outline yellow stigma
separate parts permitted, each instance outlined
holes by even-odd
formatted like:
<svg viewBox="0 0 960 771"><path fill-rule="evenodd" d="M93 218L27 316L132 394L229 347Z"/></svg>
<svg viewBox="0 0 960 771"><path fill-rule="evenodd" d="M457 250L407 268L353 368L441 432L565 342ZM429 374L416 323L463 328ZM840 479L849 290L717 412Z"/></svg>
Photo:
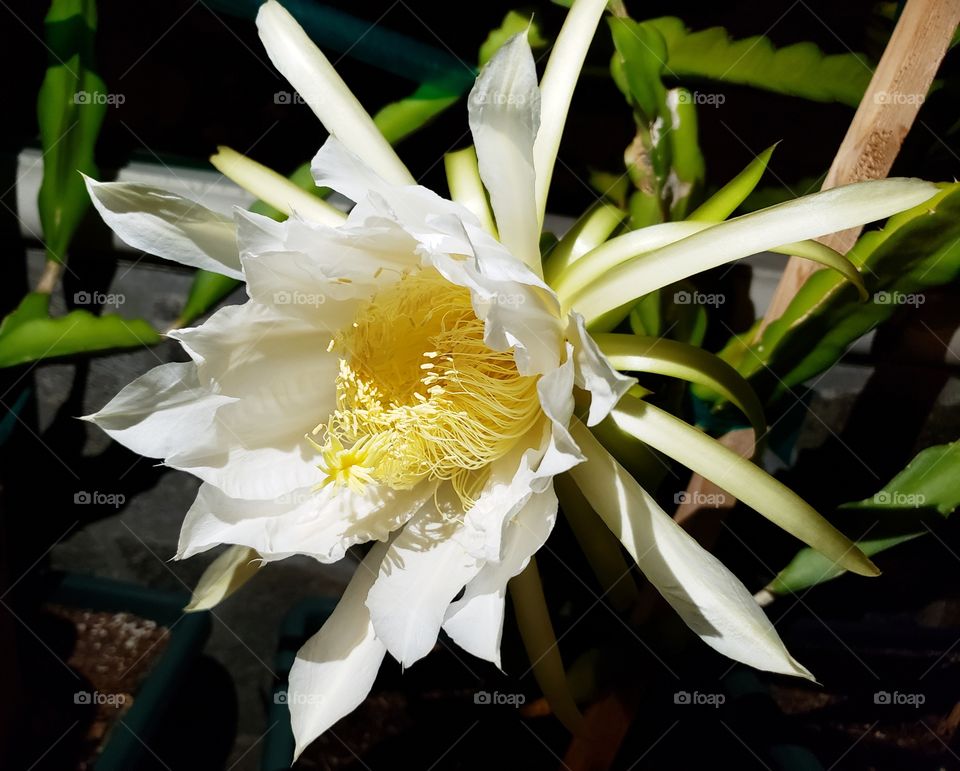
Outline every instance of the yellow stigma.
<svg viewBox="0 0 960 771"><path fill-rule="evenodd" d="M521 376L516 368L512 351L494 352L483 341L484 326L471 307L469 290L450 283L432 269L406 276L374 297L360 312L352 325L333 340L333 348L341 355L337 389L337 408L326 423L313 431L324 434L324 444L314 443L323 458L319 466L326 476L321 485L336 484L360 491L367 483L378 482L396 489L408 489L424 479L450 480L465 508L472 503L483 484L489 463L507 453L541 416L535 376Z"/></svg>

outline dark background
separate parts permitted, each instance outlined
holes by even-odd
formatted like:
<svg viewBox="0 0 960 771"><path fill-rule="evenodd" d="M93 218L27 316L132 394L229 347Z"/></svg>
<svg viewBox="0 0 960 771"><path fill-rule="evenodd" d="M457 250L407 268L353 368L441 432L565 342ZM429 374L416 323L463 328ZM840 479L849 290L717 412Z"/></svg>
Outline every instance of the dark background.
<svg viewBox="0 0 960 771"><path fill-rule="evenodd" d="M6 522L0 547L19 594L27 594L50 561L54 565L175 591L194 585L206 561L166 562L196 483L186 475L158 468L72 419L101 406L131 379L163 359L183 356L173 344L154 349L6 374L21 387L35 389L18 436L0 452L0 502ZM311 158L326 134L306 105L276 104L274 94L291 89L268 63L251 20L223 12L229 3L100 0L97 66L111 93L124 95L123 105L109 109L97 149L104 179L131 160L203 166L217 144L226 144L284 172ZM952 715L960 658L955 640L960 617L956 554L960 552L960 525L950 522L943 533L893 551L884 561L885 577L872 583L841 580L797 603L785 601L771 612L795 653L838 692L843 713L786 730L789 743L808 743L826 762L845 767L921 768L909 758L886 757L890 745L859 741L879 714L870 695L933 672L923 687L938 715ZM869 495L923 446L956 438L957 402L935 413L934 403L955 371L904 364L919 346L893 323L881 344L881 365L861 382L820 385L807 422L799 461L785 480L824 511L843 501ZM296 558L280 563L220 608L205 662L219 662L219 669L195 675L196 689L209 697L179 706L166 743L150 742L171 769L191 768L171 759L197 724L218 735L242 769L254 768L266 722L278 630L284 612L303 596L333 596L345 577ZM845 105L819 104L740 87L704 85L726 97L723 107L699 110L701 142L714 186L737 174L760 150L780 140L770 175L792 184L825 173L854 111ZM623 768L642 757L644 768L698 766L722 756L734 768L758 767L754 750L779 732L777 707L761 700L754 709L731 703L723 713L678 711L672 700L676 682L650 683L635 735L625 746ZM670 13L697 30L720 23L738 38L764 33L779 46L811 39L827 53L866 52L875 62L891 24L872 14L872 2L740 2L742 3L632 2L628 8L638 20ZM594 45L565 133L550 209L573 216L596 199L585 182L593 165L619 173L633 129L630 111L606 74L612 46L602 31ZM38 147L35 103L48 55L42 43L45 0L0 1L0 66L5 74L0 125L0 156L9 162L23 147ZM513 3L340 2L328 4L472 65L482 42ZM552 553L578 554L562 525L539 558L553 606L566 653L624 633L623 625L577 576L589 574L584 564L571 570ZM948 87L928 100L893 172L946 180L958 176L960 160L941 140L956 119L956 98ZM739 511L716 552L754 589L793 554L797 544L749 511ZM399 147L400 154L423 184L443 192L442 153L469 142L463 102ZM128 309L159 324L173 320L189 285L189 274L146 262L127 276ZM327 52L369 112L412 93L416 84L398 73ZM698 644L692 657L681 647L661 652L694 691L701 676L709 688L730 667ZM6 619L20 636L22 680L32 685L63 673L24 625ZM18 231L4 234L3 300L18 301L26 285ZM78 489L121 490L128 498L125 509L94 511L69 505ZM935 634L916 631L912 619L941 603L952 615ZM71 263L85 278L113 267L90 247ZM548 38L555 37L565 9L542 3L535 10ZM931 747L929 767L952 759L909 712L904 718ZM415 669L429 686L448 676L462 668L444 660ZM519 727L517 733L539 760L530 768L555 768L550 752ZM460 755L470 756L477 741L497 748L499 725L461 745ZM439 749L433 722L427 721L419 750ZM430 720L441 721L448 702L431 702ZM656 671L639 643L627 653ZM931 302L920 317L937 329ZM47 745L40 742L26 754L33 761ZM583 624L579 607L597 607ZM63 729L49 721L52 742ZM942 73L957 68L951 54ZM27 712L11 697L8 709Z"/></svg>
<svg viewBox="0 0 960 771"><path fill-rule="evenodd" d="M125 95L124 104L109 110L98 146L99 164L106 172L134 159L201 164L218 144L228 144L279 170L289 171L310 157L321 144L325 133L306 105L274 104L274 93L291 89L271 66L260 45L247 2L189 0L124 2L103 0L99 4L98 68L111 92ZM819 176L827 167L853 113L847 106L818 104L739 87L710 85L727 97L721 109L700 109L701 140L708 163L708 177L717 183L737 173L760 150L781 139L772 170L787 182ZM722 24L737 38L765 33L778 47L810 39L828 53L865 52L875 60L890 24L872 13L873 3L857 0L841 3L812 0L808 2L748 2L732 3L649 2L628 4L636 19L676 14L697 30ZM630 114L606 73L611 48L608 35L597 35L560 152L566 166L558 167L551 209L574 215L595 198L584 183L591 164L610 170L622 169L622 151L633 135ZM433 47L440 55L474 65L481 42L516 3L437 4L432 2L377 0L360 4L335 0L330 6ZM45 2L21 0L0 7L0 66L5 75L0 151L13 153L36 142L35 100L48 56L41 42ZM403 143L399 151L416 176L429 186L443 189L441 154L466 142L466 109L454 107L427 129ZM412 93L416 84L397 72L381 69L328 50L340 73L372 114L385 104ZM956 175L960 162L920 124L913 138L941 179ZM564 8L546 3L528 8L552 39L562 22ZM924 109L924 115L939 109L933 99ZM246 19L223 12L232 8Z"/></svg>

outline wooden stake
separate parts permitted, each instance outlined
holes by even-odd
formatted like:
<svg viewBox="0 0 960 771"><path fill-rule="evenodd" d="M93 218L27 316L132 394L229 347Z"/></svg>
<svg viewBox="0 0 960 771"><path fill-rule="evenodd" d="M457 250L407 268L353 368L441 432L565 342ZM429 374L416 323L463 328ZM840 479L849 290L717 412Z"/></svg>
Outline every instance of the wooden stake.
<svg viewBox="0 0 960 771"><path fill-rule="evenodd" d="M960 0L909 0L906 5L823 184L822 190L859 181L886 177L918 113L960 20ZM791 256L757 334L758 338L770 322L780 317L805 281L818 267L815 263ZM846 253L856 241L863 228L854 228L818 239L841 253Z"/></svg>

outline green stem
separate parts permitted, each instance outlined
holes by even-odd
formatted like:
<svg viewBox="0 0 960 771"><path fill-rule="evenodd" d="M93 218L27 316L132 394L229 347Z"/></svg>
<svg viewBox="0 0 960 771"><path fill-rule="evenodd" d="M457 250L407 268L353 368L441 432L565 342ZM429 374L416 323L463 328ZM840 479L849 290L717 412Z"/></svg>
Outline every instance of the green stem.
<svg viewBox="0 0 960 771"><path fill-rule="evenodd" d="M565 671L547 606L535 558L532 557L526 569L510 581L509 586L517 623L536 680L555 715L571 733L581 733L583 724L583 718L570 692Z"/></svg>

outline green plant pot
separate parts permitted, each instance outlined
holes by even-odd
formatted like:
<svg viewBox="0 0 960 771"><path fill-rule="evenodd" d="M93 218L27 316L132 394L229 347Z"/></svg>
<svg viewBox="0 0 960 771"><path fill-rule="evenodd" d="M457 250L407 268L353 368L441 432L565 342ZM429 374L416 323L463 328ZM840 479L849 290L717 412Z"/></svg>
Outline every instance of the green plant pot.
<svg viewBox="0 0 960 771"><path fill-rule="evenodd" d="M286 615L281 625L277 652L274 664L274 670L278 677L272 689L268 711L268 725L275 726L266 734L261 764L262 771L280 771L290 768L295 747L295 743L290 723L290 714L286 698L289 673L299 649L329 618L337 604L337 598L320 598L301 601Z"/></svg>
<svg viewBox="0 0 960 771"><path fill-rule="evenodd" d="M100 612L127 612L155 621L169 629L169 642L138 691L133 705L122 719L129 730L111 730L103 750L95 764L96 771L110 771L134 768L147 751L145 747L173 695L183 684L183 678L190 664L200 653L211 631L212 623L208 612L184 614L183 609L189 600L187 594L154 590L105 578L68 573L54 575L47 600L57 604Z"/></svg>

